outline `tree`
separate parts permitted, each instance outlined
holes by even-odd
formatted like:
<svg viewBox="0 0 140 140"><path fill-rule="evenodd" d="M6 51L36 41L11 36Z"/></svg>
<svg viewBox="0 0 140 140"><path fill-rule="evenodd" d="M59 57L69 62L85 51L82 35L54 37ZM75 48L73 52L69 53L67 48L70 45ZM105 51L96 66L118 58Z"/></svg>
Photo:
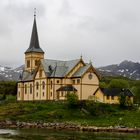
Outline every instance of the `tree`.
<svg viewBox="0 0 140 140"><path fill-rule="evenodd" d="M78 106L78 95L75 93L68 93L66 96L68 104L68 105L70 108L74 108Z"/></svg>
<svg viewBox="0 0 140 140"><path fill-rule="evenodd" d="M123 91L122 93L121 91L119 99L120 107L124 107L125 105L126 97Z"/></svg>
<svg viewBox="0 0 140 140"><path fill-rule="evenodd" d="M109 88L128 88L129 86L128 81L121 79L115 79L111 80L109 84Z"/></svg>
<svg viewBox="0 0 140 140"><path fill-rule="evenodd" d="M132 106L132 102L130 98L131 97L126 96L124 92L121 92L120 95L119 99L120 107L131 106Z"/></svg>

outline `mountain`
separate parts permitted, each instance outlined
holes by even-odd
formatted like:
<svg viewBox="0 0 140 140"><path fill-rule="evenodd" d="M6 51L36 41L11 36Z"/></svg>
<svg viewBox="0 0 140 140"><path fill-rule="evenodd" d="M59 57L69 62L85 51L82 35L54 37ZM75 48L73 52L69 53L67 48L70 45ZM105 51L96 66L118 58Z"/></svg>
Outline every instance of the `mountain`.
<svg viewBox="0 0 140 140"><path fill-rule="evenodd" d="M0 81L17 81L19 77L20 73L22 73L24 65L21 66L15 69L13 69L9 67L5 67L0 65Z"/></svg>
<svg viewBox="0 0 140 140"><path fill-rule="evenodd" d="M106 76L121 76L136 80L140 80L140 63L136 62L128 61L126 60L124 61L119 64L110 65L102 67L99 67L98 70L101 75Z"/></svg>
<svg viewBox="0 0 140 140"><path fill-rule="evenodd" d="M136 80L140 80L140 63L137 62L137 63L130 61L124 60L126 61L124 61L119 64L115 64L102 67L97 68L97 69L99 72L101 76L122 76L132 79ZM24 65L21 66L14 69L13 69L9 67L4 67L0 65L0 81L11 81L9 80L14 81L12 80L17 81L19 77L23 70L24 66Z"/></svg>

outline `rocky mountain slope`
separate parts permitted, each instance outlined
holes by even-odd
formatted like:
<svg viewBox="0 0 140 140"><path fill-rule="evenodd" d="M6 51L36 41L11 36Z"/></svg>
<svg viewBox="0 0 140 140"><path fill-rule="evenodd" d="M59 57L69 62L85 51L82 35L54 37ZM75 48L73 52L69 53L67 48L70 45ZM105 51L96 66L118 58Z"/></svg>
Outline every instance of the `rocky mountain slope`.
<svg viewBox="0 0 140 140"><path fill-rule="evenodd" d="M128 61L124 61L119 64L115 64L102 67L97 68L97 69L99 72L101 76L123 76L131 79L140 80L140 63L136 62ZM19 76L22 72L24 65L21 66L15 69L10 68L8 67L4 67L0 65L0 81L7 81L12 80L17 81L19 77Z"/></svg>
<svg viewBox="0 0 140 140"><path fill-rule="evenodd" d="M17 81L17 80L19 77L20 73L22 73L23 67L23 65L15 69L13 69L9 67L5 67L0 65L0 81Z"/></svg>
<svg viewBox="0 0 140 140"><path fill-rule="evenodd" d="M140 80L140 63L136 62L128 61L126 60L124 61L119 64L110 65L103 67L98 68L99 71L101 75L108 76L121 76L126 77L131 79Z"/></svg>

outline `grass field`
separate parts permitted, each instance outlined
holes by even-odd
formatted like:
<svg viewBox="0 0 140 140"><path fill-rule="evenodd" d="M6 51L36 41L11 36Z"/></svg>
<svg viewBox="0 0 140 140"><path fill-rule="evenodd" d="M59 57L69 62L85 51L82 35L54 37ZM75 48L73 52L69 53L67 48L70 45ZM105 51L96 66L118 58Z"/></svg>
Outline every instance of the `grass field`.
<svg viewBox="0 0 140 140"><path fill-rule="evenodd" d="M63 122L79 124L85 125L104 126L117 126L119 125L131 127L140 127L140 111L138 107L121 108L120 107L119 105L114 105L104 104L94 103L88 107L82 106L74 108L73 109L68 107L67 102L54 101L36 102L16 102L15 97L11 97L5 101L0 102L0 120L12 120L16 121L37 122Z"/></svg>

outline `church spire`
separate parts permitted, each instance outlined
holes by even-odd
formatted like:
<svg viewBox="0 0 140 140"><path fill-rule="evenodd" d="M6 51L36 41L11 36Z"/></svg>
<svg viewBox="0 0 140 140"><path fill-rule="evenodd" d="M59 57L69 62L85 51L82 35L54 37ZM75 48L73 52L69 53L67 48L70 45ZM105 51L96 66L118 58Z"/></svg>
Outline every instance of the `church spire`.
<svg viewBox="0 0 140 140"><path fill-rule="evenodd" d="M40 47L39 42L37 29L36 20L36 7L34 10L34 19L32 31L30 43L29 47L26 51L25 53L35 52L44 53L42 49Z"/></svg>

